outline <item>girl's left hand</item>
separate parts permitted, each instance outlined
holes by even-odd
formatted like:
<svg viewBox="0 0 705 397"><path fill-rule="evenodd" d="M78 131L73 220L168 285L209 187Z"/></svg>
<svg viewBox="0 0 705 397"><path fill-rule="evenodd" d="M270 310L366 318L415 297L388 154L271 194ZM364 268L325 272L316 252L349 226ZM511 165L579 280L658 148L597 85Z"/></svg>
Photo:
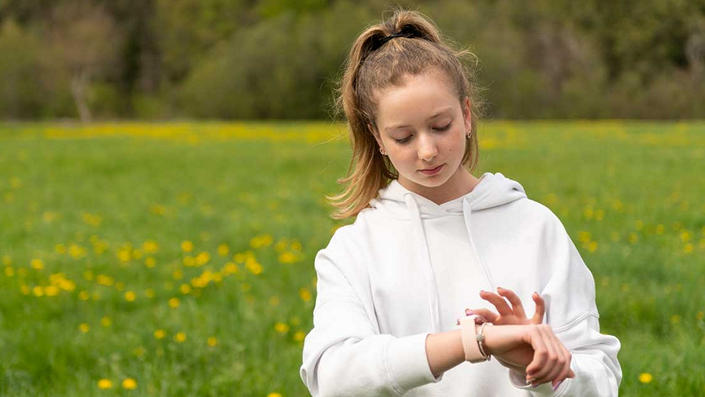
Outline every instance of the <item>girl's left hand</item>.
<svg viewBox="0 0 705 397"><path fill-rule="evenodd" d="M521 301L517 295L511 290L499 287L497 289L498 294L488 291L480 291L480 297L493 304L499 313L495 313L486 308L472 309L466 309L466 315L475 314L480 316L484 321L489 322L495 325L515 325L538 324L542 323L545 310L545 303L538 293L534 292L532 296L536 306L535 312L532 318L527 318ZM508 305L504 298L506 298L511 303L512 307Z"/></svg>

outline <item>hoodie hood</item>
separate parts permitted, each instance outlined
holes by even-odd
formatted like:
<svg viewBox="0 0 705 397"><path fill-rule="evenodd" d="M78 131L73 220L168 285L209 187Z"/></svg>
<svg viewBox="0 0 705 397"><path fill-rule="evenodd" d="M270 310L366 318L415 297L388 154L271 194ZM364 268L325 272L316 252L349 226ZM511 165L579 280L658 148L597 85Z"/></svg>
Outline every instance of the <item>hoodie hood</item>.
<svg viewBox="0 0 705 397"><path fill-rule="evenodd" d="M410 197L419 209L419 214L422 219L451 214L463 213L463 202L467 202L471 211L477 211L499 206L527 197L524 188L517 181L507 178L502 174L486 172L482 176L472 191L460 197L439 205L419 194L409 191L396 180L392 180L388 186L379 190L378 196L370 201L370 206L380 210L396 218L403 219L408 219L415 214L408 205Z"/></svg>
<svg viewBox="0 0 705 397"><path fill-rule="evenodd" d="M405 188L395 179L386 187L379 190L378 197L370 201L370 206L393 218L411 220L412 225L411 230L414 248L418 250L415 254L425 262L430 317L433 322L431 326L434 332L439 332L441 328L438 288L430 257L429 246L424 229L423 220L436 217L456 214L464 217L469 243L482 269L489 289L494 290L496 285L473 240L472 225L472 212L479 211L496 207L527 197L521 184L498 173L487 172L483 174L478 183L471 192L457 198L441 204L437 204L426 198Z"/></svg>

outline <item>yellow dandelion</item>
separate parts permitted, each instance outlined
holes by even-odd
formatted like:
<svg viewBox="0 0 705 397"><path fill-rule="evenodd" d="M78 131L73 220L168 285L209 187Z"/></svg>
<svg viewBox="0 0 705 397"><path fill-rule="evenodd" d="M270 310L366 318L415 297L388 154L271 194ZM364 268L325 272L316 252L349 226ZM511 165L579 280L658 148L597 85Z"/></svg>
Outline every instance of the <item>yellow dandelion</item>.
<svg viewBox="0 0 705 397"><path fill-rule="evenodd" d="M165 331L161 329L158 329L154 331L154 337L157 339L162 339L166 336L166 332Z"/></svg>
<svg viewBox="0 0 705 397"><path fill-rule="evenodd" d="M229 248L227 244L220 244L217 248L217 253L221 256L227 256L229 253Z"/></svg>
<svg viewBox="0 0 705 397"><path fill-rule="evenodd" d="M639 381L642 383L648 384L649 383L653 380L653 376L649 373L641 373L639 376Z"/></svg>
<svg viewBox="0 0 705 397"><path fill-rule="evenodd" d="M13 277L14 275L14 269L10 266L6 266L4 272L5 270L5 275L8 277Z"/></svg>
<svg viewBox="0 0 705 397"><path fill-rule="evenodd" d="M120 261L124 263L129 262L132 256L132 250L129 248L123 248L118 251L117 256Z"/></svg>
<svg viewBox="0 0 705 397"><path fill-rule="evenodd" d="M102 326L104 327L108 327L111 326L112 322L111 318L110 318L107 316L103 316L100 321Z"/></svg>
<svg viewBox="0 0 705 397"><path fill-rule="evenodd" d="M40 297L44 295L44 292L41 286L36 286L32 288L32 291L35 296Z"/></svg>
<svg viewBox="0 0 705 397"><path fill-rule="evenodd" d="M269 299L269 303L271 306L275 306L279 305L280 301L278 297L279 296L271 296Z"/></svg>
<svg viewBox="0 0 705 397"><path fill-rule="evenodd" d="M90 294L87 291L83 290L85 291L81 291L78 296L79 296L79 299L85 301L89 299L90 298Z"/></svg>
<svg viewBox="0 0 705 397"><path fill-rule="evenodd" d="M281 394L277 392L271 392L266 396L269 397L282 397L282 394Z"/></svg>
<svg viewBox="0 0 705 397"><path fill-rule="evenodd" d="M154 241L152 240L148 240L143 243L142 248L145 253L149 254L157 252L159 248L158 244Z"/></svg>
<svg viewBox="0 0 705 397"><path fill-rule="evenodd" d="M224 266L223 268L223 272L227 274L235 274L237 273L239 269L237 265L236 264L231 262L227 262Z"/></svg>
<svg viewBox="0 0 705 397"><path fill-rule="evenodd" d="M256 275L258 275L262 273L263 269L262 265L255 259L253 258L248 258L246 261L246 266L250 272Z"/></svg>
<svg viewBox="0 0 705 397"><path fill-rule="evenodd" d="M59 291L59 289L57 286L51 285L50 286L46 286L44 289L44 294L47 296L54 296L58 295Z"/></svg>
<svg viewBox="0 0 705 397"><path fill-rule="evenodd" d="M156 262L154 258L152 257L147 257L144 262L147 267L151 268L155 266Z"/></svg>
<svg viewBox="0 0 705 397"><path fill-rule="evenodd" d="M85 248L75 244L71 244L68 250L69 255L75 259L76 259L80 258L86 254Z"/></svg>
<svg viewBox="0 0 705 397"><path fill-rule="evenodd" d="M306 335L305 332L301 331L297 331L294 335L294 339L295 341L300 342L304 340Z"/></svg>
<svg viewBox="0 0 705 397"><path fill-rule="evenodd" d="M8 255L3 255L2 260L3 265L4 265L8 266L12 264L12 258Z"/></svg>
<svg viewBox="0 0 705 397"><path fill-rule="evenodd" d="M686 230L685 230L681 232L680 237L683 242L685 242L689 241L691 236L689 232Z"/></svg>
<svg viewBox="0 0 705 397"><path fill-rule="evenodd" d="M588 243L587 248L591 253L595 252L597 249L598 245L596 241L592 241Z"/></svg>
<svg viewBox="0 0 705 397"><path fill-rule="evenodd" d="M268 246L272 244L273 240L272 236L268 234L262 234L264 235L260 235L253 237L250 241L250 246L253 248L260 248Z"/></svg>
<svg viewBox="0 0 705 397"><path fill-rule="evenodd" d="M182 279L183 277L183 273L179 268L172 273L172 277L176 280Z"/></svg>
<svg viewBox="0 0 705 397"><path fill-rule="evenodd" d="M184 240L186 241L182 241L181 246L182 251L186 252L190 252L193 250L194 246L192 242L188 240Z"/></svg>
<svg viewBox="0 0 705 397"><path fill-rule="evenodd" d="M136 299L136 295L135 292L131 291L126 291L124 295L126 301L131 302L132 302Z"/></svg>
<svg viewBox="0 0 705 397"><path fill-rule="evenodd" d="M155 293L153 289L149 288L145 290L145 296L149 298L153 298L155 295Z"/></svg>
<svg viewBox="0 0 705 397"><path fill-rule="evenodd" d="M681 317L681 316L677 314L673 314L670 319L671 323L675 325L680 323Z"/></svg>
<svg viewBox="0 0 705 397"><path fill-rule="evenodd" d="M299 295L301 299L305 302L307 302L311 300L312 296L311 292L306 288L301 288L299 291Z"/></svg>
<svg viewBox="0 0 705 397"><path fill-rule="evenodd" d="M699 321L704 319L705 317L705 313L703 311L699 311L696 315L696 319L699 320Z"/></svg>
<svg viewBox="0 0 705 397"><path fill-rule="evenodd" d="M684 252L687 253L692 253L694 247L692 243L687 243L684 247Z"/></svg>
<svg viewBox="0 0 705 397"><path fill-rule="evenodd" d="M41 270L44 268L44 264L42 260L36 258L31 260L31 267L36 270Z"/></svg>
<svg viewBox="0 0 705 397"><path fill-rule="evenodd" d="M103 379L98 380L97 385L99 389L108 389L112 388L112 382L108 379L103 378Z"/></svg>
<svg viewBox="0 0 705 397"><path fill-rule="evenodd" d="M174 340L179 343L181 343L185 341L186 339L187 338L185 333L183 332L177 332L174 337Z"/></svg>
<svg viewBox="0 0 705 397"><path fill-rule="evenodd" d="M182 259L184 266L190 267L195 266L195 258L189 255L186 256Z"/></svg>
<svg viewBox="0 0 705 397"><path fill-rule="evenodd" d="M195 261L197 266L202 266L209 262L210 258L210 254L207 252L201 252L196 256Z"/></svg>
<svg viewBox="0 0 705 397"><path fill-rule="evenodd" d="M55 245L55 252L62 254L66 253L66 248L64 244L59 243Z"/></svg>
<svg viewBox="0 0 705 397"><path fill-rule="evenodd" d="M213 347L215 347L217 344L217 338L213 336L212 336L208 338L207 341L208 346Z"/></svg>
<svg viewBox="0 0 705 397"><path fill-rule="evenodd" d="M298 256L292 252L288 251L286 251L279 254L278 259L279 262L285 264L289 264L294 263L298 260Z"/></svg>
<svg viewBox="0 0 705 397"><path fill-rule="evenodd" d="M168 303L171 308L178 308L180 304L180 300L178 298L174 297L169 299Z"/></svg>
<svg viewBox="0 0 705 397"><path fill-rule="evenodd" d="M279 322L278 321L275 325L275 330L279 333L283 333L281 334L288 332L289 328L289 325L285 323Z"/></svg>
<svg viewBox="0 0 705 397"><path fill-rule="evenodd" d="M86 333L89 332L90 328L88 324L86 323L82 323L79 325L79 329L82 333Z"/></svg>
<svg viewBox="0 0 705 397"><path fill-rule="evenodd" d="M111 277L104 275L101 274L96 277L96 282L101 285L106 286L111 286L114 284L114 280Z"/></svg>
<svg viewBox="0 0 705 397"><path fill-rule="evenodd" d="M130 378L125 378L122 382L122 387L125 389L129 390L133 390L137 388L137 383L134 379Z"/></svg>
<svg viewBox="0 0 705 397"><path fill-rule="evenodd" d="M295 251L299 251L299 253L302 249L302 246L300 242L296 240L293 240L289 248Z"/></svg>
<svg viewBox="0 0 705 397"><path fill-rule="evenodd" d="M180 288L180 292L183 294L188 294L191 290L191 289L190 285L186 284L181 284Z"/></svg>
<svg viewBox="0 0 705 397"><path fill-rule="evenodd" d="M22 294L27 295L31 294L30 293L30 287L25 284L23 284L20 289L21 289Z"/></svg>

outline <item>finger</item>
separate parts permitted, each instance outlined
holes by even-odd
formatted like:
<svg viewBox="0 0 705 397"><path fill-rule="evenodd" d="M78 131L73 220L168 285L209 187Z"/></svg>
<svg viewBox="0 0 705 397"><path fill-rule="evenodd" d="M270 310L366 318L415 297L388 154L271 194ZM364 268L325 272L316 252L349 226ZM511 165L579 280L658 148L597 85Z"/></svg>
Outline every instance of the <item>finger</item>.
<svg viewBox="0 0 705 397"><path fill-rule="evenodd" d="M554 379L554 388L559 383L569 377L572 371L570 366L572 357L570 353L561 342L561 347L563 358L563 369L559 375Z"/></svg>
<svg viewBox="0 0 705 397"><path fill-rule="evenodd" d="M542 368L548 356L548 352L542 337L538 330L538 326L531 326L529 333L529 337L531 345L534 350L534 355L532 360L526 368L527 377L527 381L532 382L537 379L537 375Z"/></svg>
<svg viewBox="0 0 705 397"><path fill-rule="evenodd" d="M542 341L544 352L540 353L543 355L541 364L539 367L535 367L530 370L527 367L527 372L534 380L533 384L535 385L545 383L551 380L549 376L556 372L556 367L557 353L554 344L546 330L547 326L543 325L536 326L538 337Z"/></svg>
<svg viewBox="0 0 705 397"><path fill-rule="evenodd" d="M486 300L493 304L497 310L501 315L508 315L512 314L512 312L504 298L492 292L482 290L480 293L481 298Z"/></svg>
<svg viewBox="0 0 705 397"><path fill-rule="evenodd" d="M499 316L495 313L486 308L482 308L480 309L471 309L471 313L469 314L475 314L483 318L485 322L489 322L494 323L497 319ZM466 310L466 315L469 315L468 312L469 309Z"/></svg>
<svg viewBox="0 0 705 397"><path fill-rule="evenodd" d="M541 324L543 320L543 317L545 313L545 303L542 297L535 291L532 297L535 303L535 313L532 319L532 323L537 324Z"/></svg>
<svg viewBox="0 0 705 397"><path fill-rule="evenodd" d="M515 315L519 316L523 319L526 318L525 312L521 301L517 295L511 290L499 287L497 288L498 294L502 296L507 298L512 305L513 310Z"/></svg>
<svg viewBox="0 0 705 397"><path fill-rule="evenodd" d="M550 328L544 331L545 339L549 345L549 350L553 350L554 354L550 360L552 368L542 381L549 382L557 379L562 380L560 377L563 372L566 372L570 368L566 366L567 361L565 356L564 349L562 344L555 335Z"/></svg>

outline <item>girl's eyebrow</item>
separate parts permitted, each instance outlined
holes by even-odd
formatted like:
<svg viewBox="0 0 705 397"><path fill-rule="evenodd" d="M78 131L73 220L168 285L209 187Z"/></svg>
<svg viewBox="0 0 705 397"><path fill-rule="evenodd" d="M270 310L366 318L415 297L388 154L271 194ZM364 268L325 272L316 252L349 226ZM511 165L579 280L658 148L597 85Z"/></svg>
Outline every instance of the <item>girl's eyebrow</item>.
<svg viewBox="0 0 705 397"><path fill-rule="evenodd" d="M452 110L452 107L447 107L437 112L428 118L429 121L434 119L438 117L451 110ZM408 125L397 125L393 126L385 127L385 131L390 131L394 129L408 127Z"/></svg>

